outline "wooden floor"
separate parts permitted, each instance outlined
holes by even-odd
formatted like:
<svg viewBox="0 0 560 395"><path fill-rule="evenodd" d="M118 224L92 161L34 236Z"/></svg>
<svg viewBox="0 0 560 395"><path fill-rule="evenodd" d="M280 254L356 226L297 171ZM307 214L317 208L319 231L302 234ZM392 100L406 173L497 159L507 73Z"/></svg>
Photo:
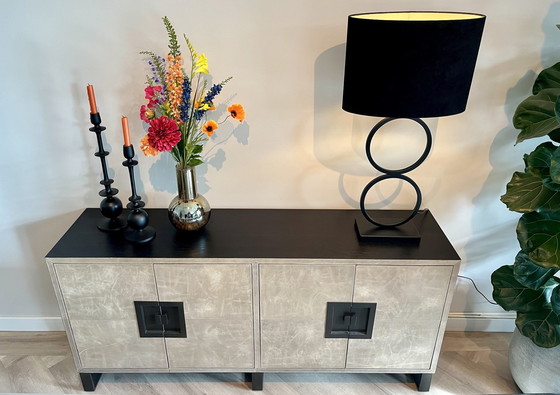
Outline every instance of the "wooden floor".
<svg viewBox="0 0 560 395"><path fill-rule="evenodd" d="M410 376L406 375L364 374L275 374L265 373L264 391L251 393L250 384L243 382L243 374L191 374L103 374L95 394L187 394L232 395L236 394L289 395L355 395L378 394L418 394ZM0 332L0 393L30 393L73 394L84 393L71 354L64 332ZM509 372L507 360L507 350L511 333L448 332L445 337L437 371L433 377L431 390L424 394L511 394L520 393Z"/></svg>

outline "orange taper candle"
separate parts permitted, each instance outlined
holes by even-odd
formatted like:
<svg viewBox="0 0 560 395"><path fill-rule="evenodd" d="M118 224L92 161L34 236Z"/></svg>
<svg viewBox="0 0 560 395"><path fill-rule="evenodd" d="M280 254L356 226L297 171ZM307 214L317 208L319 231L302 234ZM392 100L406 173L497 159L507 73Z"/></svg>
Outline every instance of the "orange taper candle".
<svg viewBox="0 0 560 395"><path fill-rule="evenodd" d="M88 84L87 86L87 90L88 98L90 106L90 113L93 114L97 113L98 112L96 104L95 96L93 86Z"/></svg>
<svg viewBox="0 0 560 395"><path fill-rule="evenodd" d="M128 125L128 121L127 117L123 116L122 119L122 125L124 141L124 146L128 146L127 147L131 145L130 140L129 129Z"/></svg>

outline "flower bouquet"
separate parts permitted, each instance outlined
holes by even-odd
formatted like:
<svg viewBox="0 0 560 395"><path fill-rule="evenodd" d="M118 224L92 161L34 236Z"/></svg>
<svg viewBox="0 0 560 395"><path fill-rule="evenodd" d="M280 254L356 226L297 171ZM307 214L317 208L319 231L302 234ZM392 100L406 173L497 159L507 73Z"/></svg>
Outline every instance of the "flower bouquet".
<svg viewBox="0 0 560 395"><path fill-rule="evenodd" d="M242 122L246 115L241 104L232 104L227 109L228 113L222 121L218 122L207 118L215 108L214 101L231 77L227 78L221 82L208 87L208 60L204 53L198 53L185 35L184 39L189 51L187 66L190 62L190 69L185 70L184 63L176 33L168 18L164 16L163 20L169 37L169 52L166 58L157 55L153 52L145 51L140 53L148 56L151 74L147 76L147 86L145 90L145 97L149 103L140 107L140 117L147 125L147 134L140 140L140 148L146 156L154 156L167 150L176 162L179 195L172 201L169 210L169 217L174 226L183 230L197 230L204 226L209 219L210 208L206 199L197 193L194 168L203 163L202 153L205 144L219 126L229 118Z"/></svg>

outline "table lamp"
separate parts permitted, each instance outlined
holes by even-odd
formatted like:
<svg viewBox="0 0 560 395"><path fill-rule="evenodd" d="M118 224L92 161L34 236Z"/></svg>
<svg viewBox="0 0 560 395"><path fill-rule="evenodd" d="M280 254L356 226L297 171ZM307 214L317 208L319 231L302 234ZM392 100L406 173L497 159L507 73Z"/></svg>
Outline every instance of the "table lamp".
<svg viewBox="0 0 560 395"><path fill-rule="evenodd" d="M373 127L366 140L366 156L373 167L384 174L375 178L365 186L360 199L362 217L356 218L356 228L360 238L420 238L419 232L411 221L420 210L422 197L419 187L406 173L418 167L428 157L432 144L432 137L429 127L420 118L439 117L461 113L465 110L485 21L485 15L469 13L445 12L377 12L349 15L348 22L342 108L351 113L384 118ZM382 126L398 118L410 119L420 125L426 134L426 146L420 158L410 166L399 169L388 169L381 166L375 161L371 153L371 144L374 136ZM416 203L410 213L397 218L393 211L374 219L365 208L366 196L372 187L386 179L398 179L410 184L416 192Z"/></svg>

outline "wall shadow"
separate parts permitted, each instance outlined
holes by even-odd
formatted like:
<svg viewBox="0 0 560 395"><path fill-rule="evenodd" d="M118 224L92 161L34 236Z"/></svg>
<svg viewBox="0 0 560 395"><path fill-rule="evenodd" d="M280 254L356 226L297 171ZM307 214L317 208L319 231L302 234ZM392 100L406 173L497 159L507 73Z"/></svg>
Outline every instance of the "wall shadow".
<svg viewBox="0 0 560 395"><path fill-rule="evenodd" d="M339 173L337 186L340 196L350 207L359 208L360 193L354 190L350 191L346 184L356 177L372 179L382 174L369 165L365 152L365 144L368 134L376 123L383 118L357 115L345 112L342 107L345 50L346 44L339 44L324 51L317 57L314 67L314 104L313 151L317 160L325 167ZM421 155L426 143L426 137L421 127L411 120L398 120L384 125L375 136L371 146L372 154L380 165L394 169L406 167L416 161ZM408 204L398 207L400 199L396 199L402 190L413 190L405 183L400 181L384 188L375 187L368 193L368 208L407 208ZM438 122L437 118L425 120L430 128L434 139L436 135ZM373 207L369 202L375 198L377 203ZM359 191L366 186L364 182Z"/></svg>

